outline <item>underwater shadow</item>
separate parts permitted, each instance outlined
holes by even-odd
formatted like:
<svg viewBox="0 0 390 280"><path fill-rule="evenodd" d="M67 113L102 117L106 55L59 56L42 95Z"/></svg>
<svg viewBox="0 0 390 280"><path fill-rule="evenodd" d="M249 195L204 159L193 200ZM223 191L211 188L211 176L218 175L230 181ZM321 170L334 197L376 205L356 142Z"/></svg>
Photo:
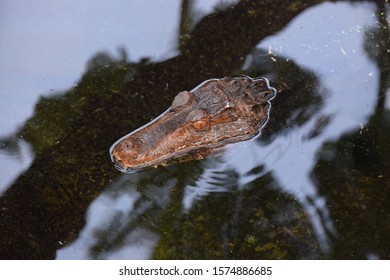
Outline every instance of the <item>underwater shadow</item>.
<svg viewBox="0 0 390 280"><path fill-rule="evenodd" d="M204 80L214 77L241 75L245 58L262 39L282 29L297 15L310 6L322 1L313 1L307 5L299 4L287 7L283 1L241 1L237 4L203 18L190 33L190 37L180 46L181 54L164 62L154 63L146 59L136 63L128 62L125 55L117 61L106 54L98 54L92 59L87 71L76 86L62 95L41 99L36 108L34 115L20 132L27 141L31 141L35 154L35 158L29 169L22 174L0 198L0 259L55 259L56 251L77 238L85 223L85 214L91 202L114 181L120 176L110 163L107 150L116 139L147 122L165 110L179 91L192 88ZM165 228L158 229L169 234L162 236L153 256L157 258L173 257L168 249L166 255L161 254L181 231L171 232L179 227L190 225L182 220L175 220L169 215L173 211L183 211L181 202L188 180L203 172L202 162L184 164L179 168L166 168L167 172L156 170L149 174L167 180L177 176L177 182L171 191L175 197L161 216L171 217ZM281 119L289 119L291 111L288 105L292 93L299 92L295 75L276 76L271 82L280 92L272 112L279 114ZM272 122L272 116L267 131L263 131L263 140L270 139L281 130L281 124ZM223 245L223 249L208 256L214 258L220 256L234 258L239 256L226 253L230 243ZM191 258L190 248L185 249L185 244L177 252L177 258ZM269 70L260 68L246 71L249 76L263 75ZM310 115L304 109L296 118L304 123ZM291 200L270 188L271 196ZM272 180L265 176L266 185L272 185ZM226 221L221 220L220 229L226 228ZM301 100L300 105L314 101ZM147 183L138 183L137 190ZM232 195L229 201L235 201L237 197ZM287 254L277 254L282 257L292 257ZM206 230L202 233L207 236L210 232ZM215 218L214 214L209 214L208 218ZM232 18L237 24L232 24Z"/></svg>

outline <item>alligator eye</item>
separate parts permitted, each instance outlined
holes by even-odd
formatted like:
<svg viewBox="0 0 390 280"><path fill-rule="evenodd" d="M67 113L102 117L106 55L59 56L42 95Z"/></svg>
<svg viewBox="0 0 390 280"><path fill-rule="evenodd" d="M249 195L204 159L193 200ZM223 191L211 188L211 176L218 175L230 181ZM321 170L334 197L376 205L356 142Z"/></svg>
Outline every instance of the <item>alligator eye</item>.
<svg viewBox="0 0 390 280"><path fill-rule="evenodd" d="M209 116L205 111L201 110L195 110L191 112L190 112L186 119L187 122L191 123L192 127L197 130L203 130L208 129L209 125Z"/></svg>
<svg viewBox="0 0 390 280"><path fill-rule="evenodd" d="M209 124L208 120L204 119L206 120L199 120L192 123L192 126L197 130L204 130L208 128Z"/></svg>
<svg viewBox="0 0 390 280"><path fill-rule="evenodd" d="M191 100L192 94L187 91L182 91L175 97L171 107L173 109L189 104Z"/></svg>
<svg viewBox="0 0 390 280"><path fill-rule="evenodd" d="M194 110L189 113L186 119L186 122L192 122L204 119L207 115L207 114L205 111L201 110L197 109L199 110Z"/></svg>

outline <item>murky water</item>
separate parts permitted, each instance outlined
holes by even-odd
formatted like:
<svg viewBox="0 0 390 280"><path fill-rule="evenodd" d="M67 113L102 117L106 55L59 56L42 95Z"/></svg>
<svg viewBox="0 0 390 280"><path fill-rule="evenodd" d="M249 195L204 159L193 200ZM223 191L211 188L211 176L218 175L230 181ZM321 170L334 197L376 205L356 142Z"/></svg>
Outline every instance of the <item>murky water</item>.
<svg viewBox="0 0 390 280"><path fill-rule="evenodd" d="M17 131L2 135L1 166L6 166L0 199L1 225L0 257L5 258L109 259L339 259L390 259L389 235L390 231L390 190L389 175L390 151L387 144L390 137L389 113L390 23L390 5L371 2L351 4L343 2L321 3L307 7L245 3L220 4L214 12L202 6L202 2L173 1L163 8L176 13L177 38L163 57L160 52L148 54L149 60L135 60L123 48L117 56L96 52L75 87L40 100L32 117ZM201 160L175 164L130 174L119 173L111 163L107 150L116 139L146 123L169 107L174 96L180 91L190 89L206 79L241 74L267 77L280 92L272 102L270 119L259 137L227 146L222 154ZM146 33L139 31L130 34L130 44ZM202 11L211 11L207 18Z"/></svg>

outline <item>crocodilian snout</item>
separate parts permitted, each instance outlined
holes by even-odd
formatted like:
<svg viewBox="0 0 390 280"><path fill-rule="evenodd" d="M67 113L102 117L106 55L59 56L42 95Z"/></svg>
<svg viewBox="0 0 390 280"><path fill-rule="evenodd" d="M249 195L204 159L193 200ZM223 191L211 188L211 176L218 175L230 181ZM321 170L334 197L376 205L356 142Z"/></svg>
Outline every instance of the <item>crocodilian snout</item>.
<svg viewBox="0 0 390 280"><path fill-rule="evenodd" d="M135 172L137 168L132 167L138 156L138 149L134 141L131 137L125 136L116 142L110 147L109 152L111 160L114 164L117 169L121 171L130 173Z"/></svg>

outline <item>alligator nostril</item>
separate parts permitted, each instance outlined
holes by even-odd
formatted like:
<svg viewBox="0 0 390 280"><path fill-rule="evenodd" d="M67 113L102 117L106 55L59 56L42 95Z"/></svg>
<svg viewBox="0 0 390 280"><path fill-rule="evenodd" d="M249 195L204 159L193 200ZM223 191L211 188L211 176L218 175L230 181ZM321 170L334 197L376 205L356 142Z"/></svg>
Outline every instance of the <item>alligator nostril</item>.
<svg viewBox="0 0 390 280"><path fill-rule="evenodd" d="M137 143L137 139L131 138L133 139L126 139L116 145L113 152L113 155L116 161L117 162L123 164L124 166L128 164L129 161L134 160L137 156L139 151Z"/></svg>
<svg viewBox="0 0 390 280"><path fill-rule="evenodd" d="M125 142L124 144L124 148L128 151L132 149L133 149L134 145L133 143L129 142Z"/></svg>
<svg viewBox="0 0 390 280"><path fill-rule="evenodd" d="M131 141L127 140L126 142L126 140L121 143L119 143L115 149L117 154L128 154L132 153L134 149L134 145Z"/></svg>

